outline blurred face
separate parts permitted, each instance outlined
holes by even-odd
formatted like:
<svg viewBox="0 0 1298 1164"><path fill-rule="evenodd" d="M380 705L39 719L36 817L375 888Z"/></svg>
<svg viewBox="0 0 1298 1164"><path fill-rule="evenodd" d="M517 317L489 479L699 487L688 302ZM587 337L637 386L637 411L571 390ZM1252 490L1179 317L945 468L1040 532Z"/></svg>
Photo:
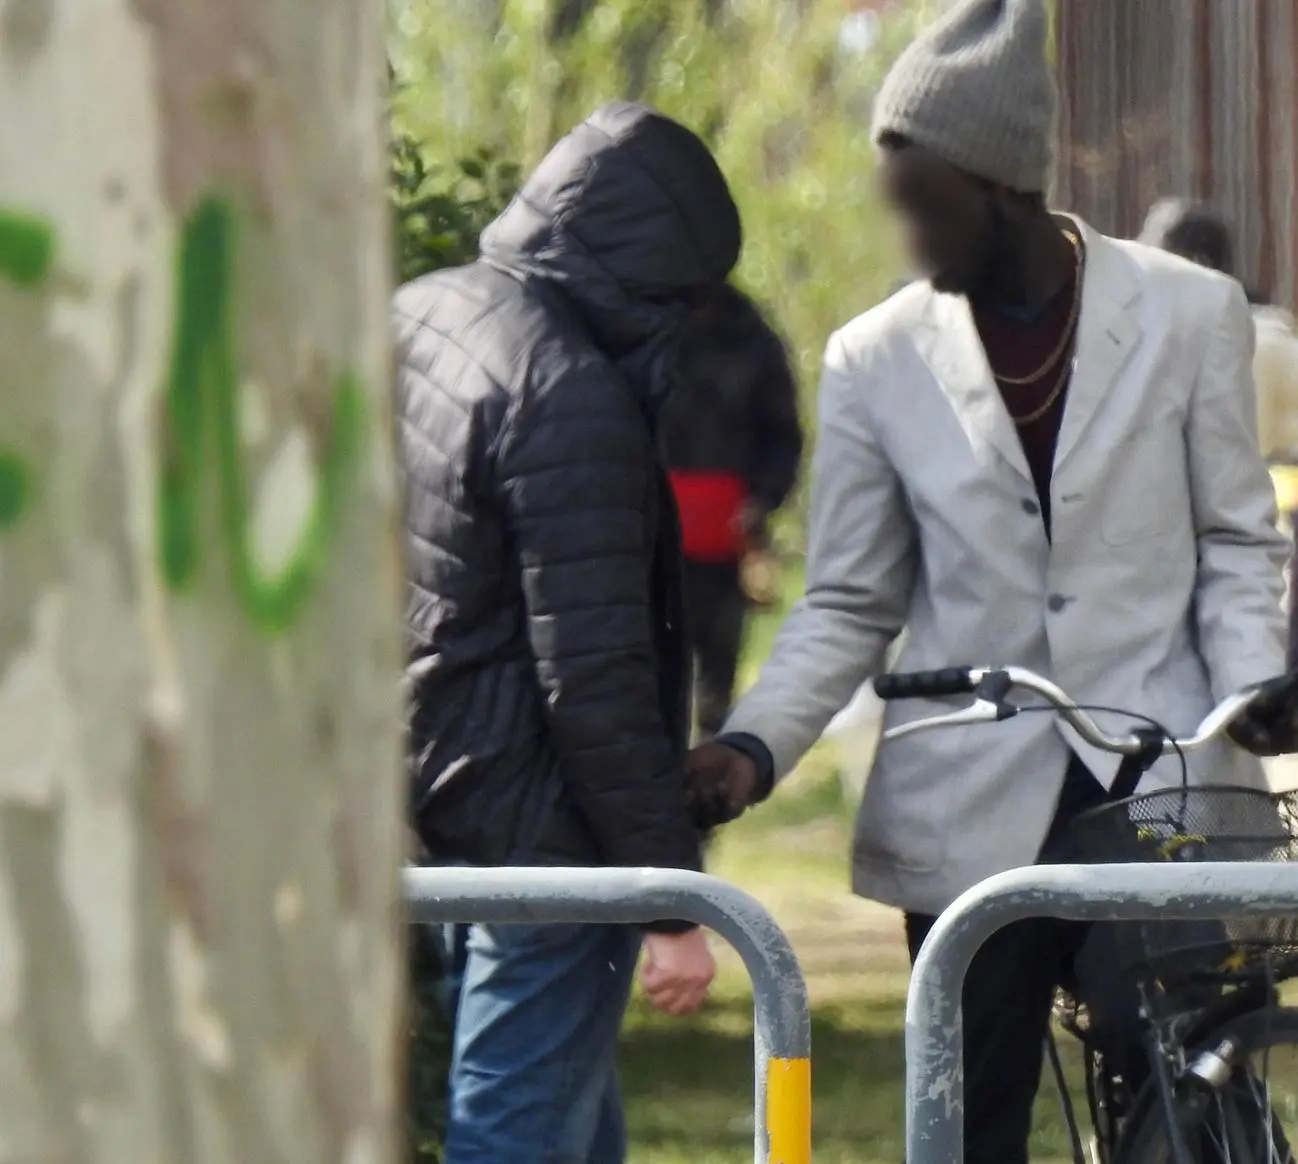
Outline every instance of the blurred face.
<svg viewBox="0 0 1298 1164"><path fill-rule="evenodd" d="M920 146L884 144L880 175L886 199L902 224L909 257L917 272L928 278L936 289L945 293L971 295L988 283L990 274L1006 250L1007 219L1000 191L989 183L965 174Z"/></svg>

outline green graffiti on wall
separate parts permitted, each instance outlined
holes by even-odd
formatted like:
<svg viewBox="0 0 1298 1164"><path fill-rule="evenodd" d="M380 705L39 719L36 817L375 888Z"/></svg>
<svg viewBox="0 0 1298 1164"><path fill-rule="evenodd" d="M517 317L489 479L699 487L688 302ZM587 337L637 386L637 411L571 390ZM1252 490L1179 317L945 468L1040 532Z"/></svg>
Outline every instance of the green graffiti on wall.
<svg viewBox="0 0 1298 1164"><path fill-rule="evenodd" d="M164 577L171 588L182 591L196 579L208 537L201 524L207 485L206 463L214 464L217 510L232 585L250 616L266 633L282 633L292 625L321 570L338 524L342 500L358 460L365 424L364 393L357 379L348 373L337 377L332 390L332 413L320 439L315 496L306 525L283 566L272 575L261 570L251 546L248 478L242 463L239 429L239 382L233 328L234 210L226 200L211 196L200 204L184 226L178 262L178 294L166 397L164 456L159 498L159 552Z"/></svg>
<svg viewBox="0 0 1298 1164"><path fill-rule="evenodd" d="M39 284L47 275L52 262L54 251L54 233L50 223L40 217L16 210L0 208L0 277L20 287L30 287Z"/></svg>
<svg viewBox="0 0 1298 1164"><path fill-rule="evenodd" d="M46 219L21 211L0 207L0 278L24 290L36 286L46 278L53 260L55 241L53 228ZM33 492L33 475L27 463L16 451L0 446L0 531L17 524L29 509ZM12 387L4 386L0 391L13 391Z"/></svg>
<svg viewBox="0 0 1298 1164"><path fill-rule="evenodd" d="M28 509L32 491L31 473L25 461L10 450L0 449L0 531L15 526Z"/></svg>

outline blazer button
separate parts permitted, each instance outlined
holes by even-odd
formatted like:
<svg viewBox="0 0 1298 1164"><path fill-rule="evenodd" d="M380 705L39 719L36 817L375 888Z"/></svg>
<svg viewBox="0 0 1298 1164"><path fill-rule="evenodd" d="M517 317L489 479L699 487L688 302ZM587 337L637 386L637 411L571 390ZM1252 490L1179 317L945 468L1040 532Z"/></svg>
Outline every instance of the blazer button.
<svg viewBox="0 0 1298 1164"><path fill-rule="evenodd" d="M1047 600L1047 607L1050 612L1057 613L1063 610L1067 605L1069 600L1065 596L1058 594L1051 594Z"/></svg>
<svg viewBox="0 0 1298 1164"><path fill-rule="evenodd" d="M1035 516L1040 514L1040 508L1037 502L1030 499L1024 499L1021 503L1021 507L1023 512L1031 516Z"/></svg>

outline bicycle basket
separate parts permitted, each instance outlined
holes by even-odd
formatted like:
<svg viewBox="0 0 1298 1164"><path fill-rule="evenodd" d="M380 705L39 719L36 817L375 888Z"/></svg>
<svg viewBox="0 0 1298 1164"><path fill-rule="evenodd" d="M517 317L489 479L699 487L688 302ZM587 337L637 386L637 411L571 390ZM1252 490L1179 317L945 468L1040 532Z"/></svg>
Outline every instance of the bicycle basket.
<svg viewBox="0 0 1298 1164"><path fill-rule="evenodd" d="M1283 862L1298 860L1298 792L1279 794L1224 785L1160 790L1101 807L1079 816L1070 826L1064 843L1068 858L1087 863L1160 862L1164 861ZM1163 985L1201 975L1243 973L1261 964L1298 955L1298 918L1268 917L1219 922L1157 921L1123 924L1120 955L1128 965L1146 965Z"/></svg>

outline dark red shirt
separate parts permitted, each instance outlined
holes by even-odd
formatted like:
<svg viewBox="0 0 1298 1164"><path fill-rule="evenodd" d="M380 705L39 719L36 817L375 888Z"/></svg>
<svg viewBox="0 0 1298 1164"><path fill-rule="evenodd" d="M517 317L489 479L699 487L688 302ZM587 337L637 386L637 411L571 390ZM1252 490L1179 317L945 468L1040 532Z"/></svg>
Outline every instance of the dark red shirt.
<svg viewBox="0 0 1298 1164"><path fill-rule="evenodd" d="M1075 274L1061 291L1037 311L1029 312L1013 306L978 305L973 308L974 319L994 375L1020 379L1036 372L1058 346L1072 320L1076 282ZM1047 535L1050 529L1050 484L1057 442L1068 393L1074 343L1070 343L1039 381L1029 385L1009 385L996 381L1010 417L1029 417L1040 409L1063 378L1060 391L1042 415L1028 423L1014 424L1033 478Z"/></svg>

